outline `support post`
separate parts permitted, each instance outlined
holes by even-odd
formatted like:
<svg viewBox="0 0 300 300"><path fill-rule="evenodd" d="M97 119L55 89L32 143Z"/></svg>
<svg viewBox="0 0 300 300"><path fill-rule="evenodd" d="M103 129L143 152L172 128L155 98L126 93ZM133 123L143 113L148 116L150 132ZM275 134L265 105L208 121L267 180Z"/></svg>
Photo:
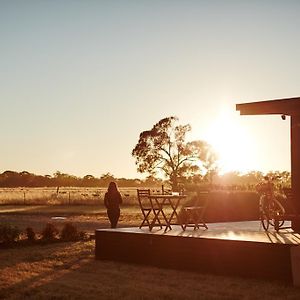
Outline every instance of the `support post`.
<svg viewBox="0 0 300 300"><path fill-rule="evenodd" d="M291 175L291 181L293 197L293 205L296 211L296 215L300 213L300 115L292 115L291 118ZM292 228L296 231L300 232L300 221L298 219L292 220Z"/></svg>

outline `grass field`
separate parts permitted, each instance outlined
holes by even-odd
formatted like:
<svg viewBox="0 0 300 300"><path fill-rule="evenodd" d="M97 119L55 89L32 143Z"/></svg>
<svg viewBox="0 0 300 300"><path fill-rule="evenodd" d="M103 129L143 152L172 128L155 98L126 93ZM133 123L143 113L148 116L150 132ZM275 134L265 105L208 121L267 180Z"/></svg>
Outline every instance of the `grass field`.
<svg viewBox="0 0 300 300"><path fill-rule="evenodd" d="M53 205L57 204L61 205L80 204L98 204L103 203L104 195L108 188L95 188L73 187L64 187L60 188L50 187L48 188L0 188L0 205L47 205ZM124 204L131 204L136 202L136 188L134 187L125 188L119 188Z"/></svg>
<svg viewBox="0 0 300 300"><path fill-rule="evenodd" d="M300 295L299 289L276 282L260 281L253 279L236 278L189 272L161 269L152 267L106 261L95 261L94 256L94 241L84 242L51 244L43 246L34 246L0 251L0 299L7 299L238 299L299 299Z"/></svg>
<svg viewBox="0 0 300 300"><path fill-rule="evenodd" d="M95 261L94 256L94 241L80 242L64 242L41 245L19 247L8 249L0 249L0 299L176 299L300 299L300 289L278 282L220 276L190 272L161 269L152 267L106 261ZM105 209L102 205L96 206L19 206L0 206L0 222L9 222L17 225L22 229L30 226L38 231L53 216L62 215L77 225L79 229L93 232L95 228L102 228L109 227L106 215ZM123 208L119 226L137 226L140 221L140 213L138 207L129 206ZM56 226L61 226L64 222L57 222Z"/></svg>

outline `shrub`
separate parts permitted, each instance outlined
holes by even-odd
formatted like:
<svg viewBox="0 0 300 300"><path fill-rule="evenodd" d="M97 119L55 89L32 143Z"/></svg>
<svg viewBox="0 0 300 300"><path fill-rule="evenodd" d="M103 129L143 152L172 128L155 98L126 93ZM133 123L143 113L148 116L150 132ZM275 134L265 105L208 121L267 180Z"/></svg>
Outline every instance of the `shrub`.
<svg viewBox="0 0 300 300"><path fill-rule="evenodd" d="M80 231L79 234L79 240L85 240L89 238L89 235L84 231Z"/></svg>
<svg viewBox="0 0 300 300"><path fill-rule="evenodd" d="M67 241L74 240L78 240L79 238L79 233L76 226L71 223L66 223L63 228L61 232L61 237L62 239Z"/></svg>
<svg viewBox="0 0 300 300"><path fill-rule="evenodd" d="M61 232L61 239L67 241L87 240L87 236L86 232L82 231L78 231L77 227L71 223L66 223L63 228Z"/></svg>
<svg viewBox="0 0 300 300"><path fill-rule="evenodd" d="M59 232L55 225L51 223L47 223L45 227L42 232L42 239L47 240L55 240Z"/></svg>
<svg viewBox="0 0 300 300"><path fill-rule="evenodd" d="M27 227L26 230L27 239L30 241L34 241L36 240L36 236L35 233L31 227Z"/></svg>
<svg viewBox="0 0 300 300"><path fill-rule="evenodd" d="M13 242L19 238L20 232L19 228L15 226L8 224L0 224L0 242L7 243Z"/></svg>

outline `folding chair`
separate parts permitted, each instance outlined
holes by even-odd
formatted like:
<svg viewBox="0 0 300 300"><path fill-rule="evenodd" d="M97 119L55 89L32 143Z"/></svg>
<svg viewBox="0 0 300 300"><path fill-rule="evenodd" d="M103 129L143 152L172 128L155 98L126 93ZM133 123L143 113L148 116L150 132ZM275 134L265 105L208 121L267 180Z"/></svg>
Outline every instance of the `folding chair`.
<svg viewBox="0 0 300 300"><path fill-rule="evenodd" d="M183 230L186 230L186 227L193 227L194 229L195 230L200 228L201 227L208 229L204 219L204 216L207 205L208 197L208 192L202 192L198 194L199 199L197 199L198 204L197 202L195 205L189 206L185 206L182 208L184 215L182 226ZM199 203L200 201L201 200L202 203Z"/></svg>
<svg viewBox="0 0 300 300"><path fill-rule="evenodd" d="M153 224L151 224L152 222L152 220L150 220L151 216L151 213L153 213L155 218L156 216L157 218L157 213L158 213L154 207L153 209L153 203L152 205L151 201L148 196L150 195L150 189L137 189L137 193L139 205L143 215L143 220L139 227L140 228L142 228L144 226L148 226L150 230L152 230ZM162 229L162 226L158 218L158 224Z"/></svg>

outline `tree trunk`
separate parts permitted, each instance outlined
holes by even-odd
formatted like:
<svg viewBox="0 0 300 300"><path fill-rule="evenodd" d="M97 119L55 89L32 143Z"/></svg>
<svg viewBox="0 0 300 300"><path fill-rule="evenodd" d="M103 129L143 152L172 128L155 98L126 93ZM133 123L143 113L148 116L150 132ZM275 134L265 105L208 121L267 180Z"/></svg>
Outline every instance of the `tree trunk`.
<svg viewBox="0 0 300 300"><path fill-rule="evenodd" d="M178 179L176 175L172 175L174 176L171 176L170 181L173 193L174 192L179 192L178 181Z"/></svg>

